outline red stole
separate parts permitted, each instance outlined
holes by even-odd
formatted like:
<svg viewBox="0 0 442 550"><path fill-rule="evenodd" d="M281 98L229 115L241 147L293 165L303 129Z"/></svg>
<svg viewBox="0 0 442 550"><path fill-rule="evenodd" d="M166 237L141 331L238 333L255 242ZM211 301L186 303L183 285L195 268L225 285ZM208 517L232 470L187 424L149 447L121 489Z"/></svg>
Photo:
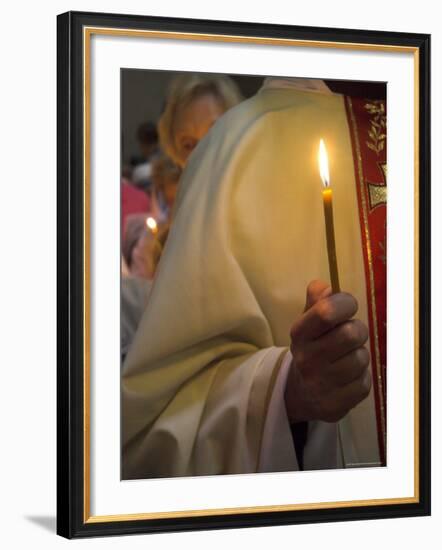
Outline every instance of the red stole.
<svg viewBox="0 0 442 550"><path fill-rule="evenodd" d="M345 101L352 143L360 222L366 282L370 340L370 347L373 375L373 386L376 410L380 460L384 466L386 462L386 190L386 143L386 102L382 100L368 100L346 97Z"/></svg>

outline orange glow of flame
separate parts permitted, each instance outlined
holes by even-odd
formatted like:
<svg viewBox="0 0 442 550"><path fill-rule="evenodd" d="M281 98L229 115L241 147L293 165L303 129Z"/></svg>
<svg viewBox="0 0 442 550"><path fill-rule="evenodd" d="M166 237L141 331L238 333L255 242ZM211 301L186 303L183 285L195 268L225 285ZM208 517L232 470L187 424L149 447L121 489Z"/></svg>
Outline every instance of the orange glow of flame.
<svg viewBox="0 0 442 550"><path fill-rule="evenodd" d="M146 220L146 224L148 228L153 232L151 233L156 233L157 231L157 223L155 219L151 217L148 217Z"/></svg>
<svg viewBox="0 0 442 550"><path fill-rule="evenodd" d="M322 180L324 187L329 187L330 183L328 157L325 145L323 139L320 139L318 157L320 176Z"/></svg>

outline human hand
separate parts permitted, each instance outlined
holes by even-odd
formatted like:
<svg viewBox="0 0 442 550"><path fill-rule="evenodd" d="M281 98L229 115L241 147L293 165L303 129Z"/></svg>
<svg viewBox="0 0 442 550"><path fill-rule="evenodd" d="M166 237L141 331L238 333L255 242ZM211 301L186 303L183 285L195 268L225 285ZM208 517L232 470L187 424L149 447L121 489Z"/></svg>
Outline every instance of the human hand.
<svg viewBox="0 0 442 550"><path fill-rule="evenodd" d="M365 344L368 338L368 328L360 320L352 319L358 308L355 298L350 294L343 292L332 295L330 286L321 281L312 281L307 288L307 296L304 314L291 326L291 350L293 358L288 376L285 394L285 400L288 416L291 423L314 420L333 422L340 420L351 409L368 396L371 388L370 356Z"/></svg>

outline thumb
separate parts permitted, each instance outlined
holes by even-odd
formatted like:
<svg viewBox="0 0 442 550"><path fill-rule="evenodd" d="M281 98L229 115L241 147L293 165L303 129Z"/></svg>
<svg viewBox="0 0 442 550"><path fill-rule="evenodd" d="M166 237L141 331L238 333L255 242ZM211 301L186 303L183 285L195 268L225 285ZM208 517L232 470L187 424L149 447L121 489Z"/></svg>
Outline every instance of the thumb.
<svg viewBox="0 0 442 550"><path fill-rule="evenodd" d="M331 286L323 281L319 280L313 280L308 284L306 294L306 302L304 311L307 311L309 309L317 302L321 299L326 297L332 294Z"/></svg>

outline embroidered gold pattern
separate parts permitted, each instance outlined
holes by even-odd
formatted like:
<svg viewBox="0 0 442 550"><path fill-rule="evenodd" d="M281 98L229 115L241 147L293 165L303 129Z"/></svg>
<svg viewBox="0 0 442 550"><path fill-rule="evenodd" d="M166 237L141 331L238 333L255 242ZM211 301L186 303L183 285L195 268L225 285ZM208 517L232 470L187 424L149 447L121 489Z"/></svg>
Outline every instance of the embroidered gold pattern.
<svg viewBox="0 0 442 550"><path fill-rule="evenodd" d="M373 116L370 120L370 127L368 134L370 139L366 142L367 146L378 155L385 148L386 132L386 119L385 106L383 102L379 100L373 100L372 102L365 104L365 109Z"/></svg>
<svg viewBox="0 0 442 550"><path fill-rule="evenodd" d="M373 318L373 326L375 349L375 360L373 361L376 372L376 376L378 380L378 393L381 416L381 427L384 444L386 446L386 430L385 407L383 396L383 382L380 370L381 366L377 320L376 303L374 291L374 282L373 263L369 232L368 227L368 210L363 187L364 183L362 165L362 158L358 134L356 121L353 109L351 98L348 98L348 102L352 129L355 142L357 162L357 168L359 184L361 191L362 207L362 211L364 223L364 231L366 239L366 246L369 269L369 274L370 286L369 284L370 300L369 307L371 307Z"/></svg>
<svg viewBox="0 0 442 550"><path fill-rule="evenodd" d="M371 210L378 206L382 204L386 204L387 198L387 187L382 185L374 184L368 182L370 209Z"/></svg>
<svg viewBox="0 0 442 550"><path fill-rule="evenodd" d="M386 204L387 198L387 164L382 162L377 162L378 166L381 170L382 174L383 183L376 183L376 184L368 182L367 183L369 194L370 211L376 207L382 204Z"/></svg>

